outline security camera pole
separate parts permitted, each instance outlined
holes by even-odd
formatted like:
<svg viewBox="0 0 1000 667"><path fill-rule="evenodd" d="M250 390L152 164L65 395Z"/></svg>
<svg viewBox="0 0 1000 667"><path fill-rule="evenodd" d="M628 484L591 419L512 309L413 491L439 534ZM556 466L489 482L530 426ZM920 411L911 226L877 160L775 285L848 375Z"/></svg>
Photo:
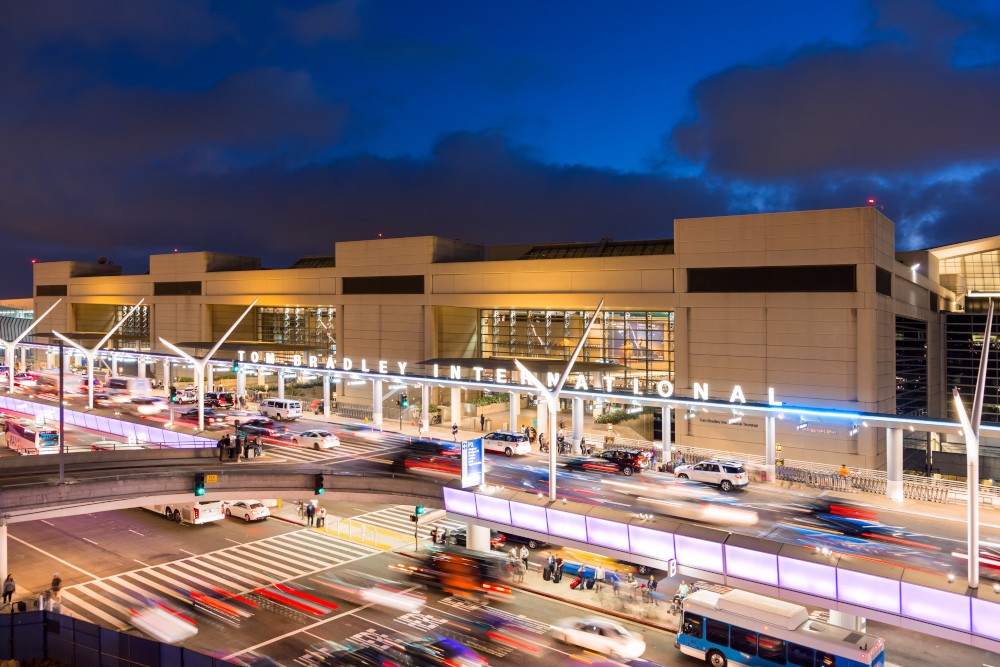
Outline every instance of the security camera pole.
<svg viewBox="0 0 1000 667"><path fill-rule="evenodd" d="M551 501L556 501L556 477L557 455L556 428L559 396L578 357L603 307L604 299L602 298L585 329L554 388L549 389L516 358L514 362L520 373L530 381L539 391L542 398L548 403L549 433L549 497Z"/></svg>

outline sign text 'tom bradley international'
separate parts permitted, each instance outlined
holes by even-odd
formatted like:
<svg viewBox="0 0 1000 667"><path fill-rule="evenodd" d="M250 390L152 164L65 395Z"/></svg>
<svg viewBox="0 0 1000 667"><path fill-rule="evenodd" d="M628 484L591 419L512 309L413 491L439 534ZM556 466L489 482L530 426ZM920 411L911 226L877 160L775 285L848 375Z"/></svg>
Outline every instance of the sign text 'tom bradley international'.
<svg viewBox="0 0 1000 667"><path fill-rule="evenodd" d="M357 365L351 357L343 357L338 368L337 360L332 356L293 354L291 366L277 363L275 353L237 350L238 361L271 366L318 369L333 371L382 374L405 377L408 362L396 361L394 369L390 370L390 361L378 360L375 367L369 368L367 359L361 358ZM510 369L501 367L489 368L475 365L472 369L475 382L483 382L483 372L492 371L494 384L518 384L529 387L530 383L527 377L520 377L517 383L513 381ZM442 370L438 364L432 364L432 378L463 379L464 366L450 364L446 375L442 375ZM670 398L674 393L674 385L669 379L656 382L655 396ZM577 373L571 387L577 391L589 391L592 387L585 373ZM698 400L709 400L708 383L693 382L693 399ZM744 404L746 400L741 385L733 385L728 402ZM613 384L617 376L607 372L599 380L604 386L595 386L597 390L613 391ZM637 396L650 395L655 393L642 391L639 378L632 378L632 393ZM547 372L546 385L552 388L558 381L559 373ZM774 388L768 388L768 404L777 406L782 404L775 397Z"/></svg>

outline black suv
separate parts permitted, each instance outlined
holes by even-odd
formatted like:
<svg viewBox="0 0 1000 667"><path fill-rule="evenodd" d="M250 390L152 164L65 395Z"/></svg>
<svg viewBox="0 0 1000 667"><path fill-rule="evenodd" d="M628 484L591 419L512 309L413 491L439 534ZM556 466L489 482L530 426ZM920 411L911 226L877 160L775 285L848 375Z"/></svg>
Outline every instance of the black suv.
<svg viewBox="0 0 1000 667"><path fill-rule="evenodd" d="M641 451L622 449L609 449L604 451L599 455L586 458L578 458L567 461L566 466L573 469L592 470L603 472L620 472L626 476L630 476L648 467L648 462L645 456Z"/></svg>

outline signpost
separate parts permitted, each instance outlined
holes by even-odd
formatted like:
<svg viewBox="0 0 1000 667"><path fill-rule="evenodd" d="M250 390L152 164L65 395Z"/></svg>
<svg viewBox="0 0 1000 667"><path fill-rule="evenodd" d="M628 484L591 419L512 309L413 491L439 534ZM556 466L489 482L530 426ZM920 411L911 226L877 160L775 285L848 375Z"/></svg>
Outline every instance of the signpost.
<svg viewBox="0 0 1000 667"><path fill-rule="evenodd" d="M461 464L461 484L462 488L479 485L484 483L484 451L482 437L472 440L462 441Z"/></svg>

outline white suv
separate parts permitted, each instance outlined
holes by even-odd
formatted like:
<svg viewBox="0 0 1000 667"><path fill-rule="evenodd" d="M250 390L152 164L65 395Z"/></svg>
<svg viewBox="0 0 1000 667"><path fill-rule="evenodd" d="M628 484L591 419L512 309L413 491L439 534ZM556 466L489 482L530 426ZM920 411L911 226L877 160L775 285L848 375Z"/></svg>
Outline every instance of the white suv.
<svg viewBox="0 0 1000 667"><path fill-rule="evenodd" d="M675 476L682 479L686 479L718 485L724 491L730 491L738 487L746 487L749 483L749 477L742 464L735 462L710 460L695 464L678 466L674 472Z"/></svg>
<svg viewBox="0 0 1000 667"><path fill-rule="evenodd" d="M528 454L531 452L530 442L524 434L519 432L499 431L495 431L483 436L484 451L502 453L508 456Z"/></svg>

